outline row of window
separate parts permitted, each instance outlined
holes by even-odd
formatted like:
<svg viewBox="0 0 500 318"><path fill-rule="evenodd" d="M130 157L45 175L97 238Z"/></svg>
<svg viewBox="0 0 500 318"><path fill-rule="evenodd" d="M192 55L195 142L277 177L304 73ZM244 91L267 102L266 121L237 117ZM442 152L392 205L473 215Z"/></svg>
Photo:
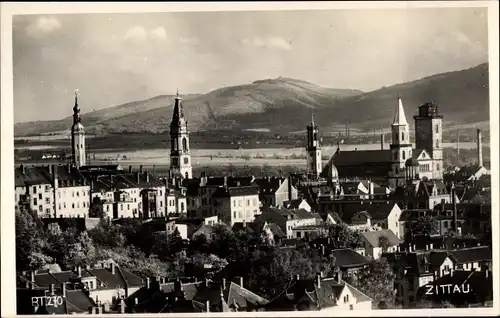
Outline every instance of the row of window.
<svg viewBox="0 0 500 318"><path fill-rule="evenodd" d="M237 218L242 219L244 217L242 211L233 211L233 218L235 219ZM251 217L250 212L251 211L246 210L245 213L245 218L247 218ZM257 214L257 210L254 210L253 213L253 215Z"/></svg>
<svg viewBox="0 0 500 318"><path fill-rule="evenodd" d="M236 206L242 207L243 201L242 199L234 199L233 202L233 207L238 207ZM246 206L250 206L252 201L254 206L258 204L257 201L258 201L255 197L253 200L247 199L246 202Z"/></svg>
<svg viewBox="0 0 500 318"><path fill-rule="evenodd" d="M63 205L61 205L61 203L58 204L58 208L60 211L62 206L65 209L67 208L66 203L67 202L63 202ZM85 203L87 202L82 202L82 208L87 208L91 206ZM78 202L76 202L76 208L80 208L80 203ZM72 203L71 207L73 208L71 209L75 209L75 203Z"/></svg>

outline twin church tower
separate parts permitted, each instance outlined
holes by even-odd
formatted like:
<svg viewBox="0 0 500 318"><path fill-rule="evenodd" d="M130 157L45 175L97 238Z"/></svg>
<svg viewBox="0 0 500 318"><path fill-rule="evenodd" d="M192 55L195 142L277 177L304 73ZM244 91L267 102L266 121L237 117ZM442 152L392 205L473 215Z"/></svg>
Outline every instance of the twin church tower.
<svg viewBox="0 0 500 318"><path fill-rule="evenodd" d="M172 119L170 126L170 171L172 176L188 179L192 179L192 172L191 155L189 143L189 133L185 117L182 103L182 99L177 91L174 107ZM83 127L78 100L78 90L75 93L75 101L73 109L73 124L71 129L72 151L72 165L78 168L87 165L86 155L85 136L84 125Z"/></svg>

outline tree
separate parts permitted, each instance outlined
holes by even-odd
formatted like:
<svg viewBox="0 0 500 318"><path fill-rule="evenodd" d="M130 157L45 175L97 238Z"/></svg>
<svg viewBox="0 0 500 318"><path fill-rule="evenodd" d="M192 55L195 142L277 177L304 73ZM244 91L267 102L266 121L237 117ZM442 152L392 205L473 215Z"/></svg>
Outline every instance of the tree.
<svg viewBox="0 0 500 318"><path fill-rule="evenodd" d="M333 247L338 248L357 248L362 246L362 242L359 233L355 232L351 230L344 224L335 224L333 225L329 225L328 230L328 237L330 237L332 241Z"/></svg>
<svg viewBox="0 0 500 318"><path fill-rule="evenodd" d="M427 236L431 234L433 234L438 231L438 226L436 220L431 216L423 216L419 217L410 223L410 231L412 235L423 235Z"/></svg>
<svg viewBox="0 0 500 318"><path fill-rule="evenodd" d="M88 233L91 238L96 245L102 247L119 247L123 246L126 242L126 238L122 230L120 225L116 225L109 221L102 218L98 225L94 228L88 231Z"/></svg>
<svg viewBox="0 0 500 318"><path fill-rule="evenodd" d="M20 270L31 269L37 269L52 261L52 258L46 254L46 250L49 250L44 228L41 222L36 215L36 214L24 209L17 209L15 216L16 255L16 268Z"/></svg>
<svg viewBox="0 0 500 318"><path fill-rule="evenodd" d="M313 279L317 273L323 272L326 277L333 273L333 262L318 257L314 258L302 251L298 250L288 249L272 248L260 255L258 259L252 261L250 267L248 278L248 285L251 290L264 297L270 299L287 288L291 280L295 275L299 275L301 279Z"/></svg>
<svg viewBox="0 0 500 318"><path fill-rule="evenodd" d="M384 253L385 252L386 252L391 245L389 240L386 235L385 237L384 235L379 237L379 247L381 247Z"/></svg>
<svg viewBox="0 0 500 318"><path fill-rule="evenodd" d="M374 261L372 261L369 267L361 271L358 276L354 278L352 282L355 287L373 299L373 306L376 308L380 307L391 308L393 307L395 302L394 285L394 272L385 258Z"/></svg>
<svg viewBox="0 0 500 318"><path fill-rule="evenodd" d="M73 266L77 266L92 265L95 263L97 256L96 250L92 240L87 232L82 232L78 237L77 241L69 246L68 252L64 258L63 263L66 268L70 268Z"/></svg>
<svg viewBox="0 0 500 318"><path fill-rule="evenodd" d="M94 197L92 201L91 206L89 212L89 216L95 218L104 218L106 215L103 208L103 204L102 200L98 197Z"/></svg>

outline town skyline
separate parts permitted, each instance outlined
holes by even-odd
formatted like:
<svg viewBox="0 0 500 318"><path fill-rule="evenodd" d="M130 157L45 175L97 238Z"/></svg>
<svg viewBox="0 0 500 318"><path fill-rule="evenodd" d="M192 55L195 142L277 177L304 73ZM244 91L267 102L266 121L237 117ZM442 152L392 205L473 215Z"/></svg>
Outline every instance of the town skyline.
<svg viewBox="0 0 500 318"><path fill-rule="evenodd" d="M16 16L13 20L15 122L64 118L72 112L68 104L76 88L80 90L83 102L91 109L102 109L163 94L175 93L178 87L181 94L204 93L223 87L245 84L258 80L282 76L307 81L324 87L354 89L369 91L382 87L410 81L440 73L470 68L488 61L486 9L467 8L461 9L362 10L227 12L212 12L125 14L48 15ZM310 20L310 27L300 29L292 21ZM414 25L418 22L419 28L401 27ZM38 107L43 100L44 107Z"/></svg>

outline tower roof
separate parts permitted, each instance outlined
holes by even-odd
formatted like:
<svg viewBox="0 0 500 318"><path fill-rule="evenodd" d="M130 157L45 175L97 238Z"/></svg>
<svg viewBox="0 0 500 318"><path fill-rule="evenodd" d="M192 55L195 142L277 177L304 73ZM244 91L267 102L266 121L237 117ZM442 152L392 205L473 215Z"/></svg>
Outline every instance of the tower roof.
<svg viewBox="0 0 500 318"><path fill-rule="evenodd" d="M408 124L408 122L407 122L404 110L404 107L400 95L398 95L398 103L396 109L394 120L392 125L395 126L409 125Z"/></svg>
<svg viewBox="0 0 500 318"><path fill-rule="evenodd" d="M184 112L183 110L182 99L179 95L179 91L177 91L177 96L176 94L174 108L172 119L171 126L177 126L175 127L185 124Z"/></svg>
<svg viewBox="0 0 500 318"><path fill-rule="evenodd" d="M75 91L75 101L73 109L73 125L76 125L77 123L81 123L81 119L80 110L78 103L78 94L79 92L77 88Z"/></svg>

